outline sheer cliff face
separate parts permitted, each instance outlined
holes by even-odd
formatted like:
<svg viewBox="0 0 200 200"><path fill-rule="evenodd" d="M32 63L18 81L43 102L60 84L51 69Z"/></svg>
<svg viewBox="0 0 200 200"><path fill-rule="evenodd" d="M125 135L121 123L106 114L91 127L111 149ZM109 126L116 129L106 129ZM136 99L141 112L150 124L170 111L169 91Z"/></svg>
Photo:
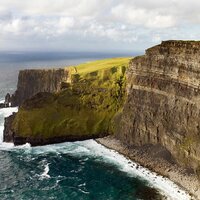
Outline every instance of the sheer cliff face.
<svg viewBox="0 0 200 200"><path fill-rule="evenodd" d="M12 94L11 102L13 106L17 106L22 104L25 100L30 98L36 94L40 92L49 92L51 93L60 91L61 87L61 82L67 80L68 75L68 71L65 69L50 69L48 70L23 70L19 72L17 90L13 96Z"/></svg>
<svg viewBox="0 0 200 200"><path fill-rule="evenodd" d="M131 62L127 74L127 99L122 112L118 119L118 126L116 136L129 145L136 145L141 146L147 144L160 144L169 150L179 163L187 167L192 167L199 175L200 167L200 91L199 87L200 81L200 42L166 41L159 45L146 50L146 55L134 58Z"/></svg>

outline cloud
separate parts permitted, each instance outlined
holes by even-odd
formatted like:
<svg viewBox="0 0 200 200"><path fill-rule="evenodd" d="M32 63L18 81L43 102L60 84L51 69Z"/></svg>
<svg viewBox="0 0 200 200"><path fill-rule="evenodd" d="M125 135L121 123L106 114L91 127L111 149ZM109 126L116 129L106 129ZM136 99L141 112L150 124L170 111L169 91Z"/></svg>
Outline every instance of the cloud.
<svg viewBox="0 0 200 200"><path fill-rule="evenodd" d="M75 0L71 1L65 0L7 0L1 0L0 11L0 31L1 49L20 46L22 42L26 41L27 45L39 48L46 48L49 46L57 48L62 48L59 42L74 44L74 48L79 49L84 49L93 44L93 48L107 49L111 49L117 46L124 49L129 49L133 48L141 49L145 48L162 40L171 39L198 39L200 33L200 29L199 25L200 21L200 2L196 0L162 0L81 0Z"/></svg>
<svg viewBox="0 0 200 200"><path fill-rule="evenodd" d="M174 17L166 14L162 14L157 11L148 10L144 8L138 8L134 6L130 7L130 5L122 4L112 8L111 12L116 19L129 24L132 25L142 25L146 27L153 28L165 28L172 27L176 25L176 21Z"/></svg>

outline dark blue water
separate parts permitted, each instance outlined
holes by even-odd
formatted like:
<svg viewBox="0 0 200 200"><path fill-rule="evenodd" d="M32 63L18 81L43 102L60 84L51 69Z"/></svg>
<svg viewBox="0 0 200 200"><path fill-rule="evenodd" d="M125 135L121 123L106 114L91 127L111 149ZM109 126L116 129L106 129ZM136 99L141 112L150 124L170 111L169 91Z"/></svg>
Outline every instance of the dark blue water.
<svg viewBox="0 0 200 200"><path fill-rule="evenodd" d="M17 149L3 150L0 155L1 162L0 167L1 172L0 177L1 182L0 187L0 199L44 199L89 200L121 200L150 199L155 199L155 191L151 189L147 186L147 183L129 175L126 171L123 171L123 163L114 159L112 160L113 153L108 150L104 150L101 146L90 140L90 141L71 143L67 143L42 147L37 147L33 148L29 147L22 147ZM146 194L147 190L150 194Z"/></svg>
<svg viewBox="0 0 200 200"><path fill-rule="evenodd" d="M149 182L143 178L138 177L136 166L122 156L98 144L92 140L81 142L59 144L33 148L28 145L19 147L15 147L11 144L2 143L2 137L4 117L12 113L15 109L0 109L0 200L21 200L38 199L45 200L49 199L70 200L133 200L140 199L147 200L162 199L157 190L153 189ZM3 99L7 92L13 92L16 88L18 69L45 67L60 67L79 63L92 60L111 57L123 56L125 55L116 55L112 54L108 55L92 53L94 54L83 53L77 54L72 53L70 54L63 53L59 54L47 53L0 53L0 99Z"/></svg>

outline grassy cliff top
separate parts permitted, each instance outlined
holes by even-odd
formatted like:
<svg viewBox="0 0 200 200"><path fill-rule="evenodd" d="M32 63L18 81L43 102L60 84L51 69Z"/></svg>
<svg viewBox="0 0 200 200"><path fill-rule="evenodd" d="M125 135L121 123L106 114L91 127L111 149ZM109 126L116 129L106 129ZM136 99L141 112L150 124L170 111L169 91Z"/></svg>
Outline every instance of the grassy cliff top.
<svg viewBox="0 0 200 200"><path fill-rule="evenodd" d="M95 71L104 70L114 67L127 66L131 58L132 57L123 57L121 58L112 58L100 60L93 61L84 63L76 66L70 66L71 74L80 74L78 75L87 74ZM68 69L67 67L66 69Z"/></svg>
<svg viewBox="0 0 200 200"><path fill-rule="evenodd" d="M28 100L21 106L13 122L13 130L17 136L27 138L41 139L46 139L58 137L73 138L80 139L84 137L91 138L97 137L114 133L113 117L120 111L125 99L125 84L126 86L125 73L126 69L131 58L114 58L110 59L107 59L90 62L76 66L72 66L65 69L70 71L69 79L62 81L61 86L62 90L60 92L51 94L39 94Z"/></svg>

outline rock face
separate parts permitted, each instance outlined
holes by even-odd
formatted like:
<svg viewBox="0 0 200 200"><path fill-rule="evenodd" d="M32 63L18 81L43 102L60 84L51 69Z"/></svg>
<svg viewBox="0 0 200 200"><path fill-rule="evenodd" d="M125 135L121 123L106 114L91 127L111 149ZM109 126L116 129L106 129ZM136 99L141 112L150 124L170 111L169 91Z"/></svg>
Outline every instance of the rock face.
<svg viewBox="0 0 200 200"><path fill-rule="evenodd" d="M9 93L7 93L5 97L5 101L2 103L0 103L0 108L4 108L12 106L11 105L11 97Z"/></svg>
<svg viewBox="0 0 200 200"><path fill-rule="evenodd" d="M17 89L14 95L13 94L10 100L12 106L20 106L25 100L30 98L36 94L40 92L50 92L52 93L57 92L61 90L61 84L62 82L67 80L68 74L68 70L64 69L50 69L46 70L23 70L19 72Z"/></svg>
<svg viewBox="0 0 200 200"><path fill-rule="evenodd" d="M4 133L4 141L12 142L17 145L29 143L33 146L69 141L74 141L102 137L113 133L113 125L112 120L115 115L121 108L125 99L125 71L131 58L116 58L100 61L96 61L94 67L93 63L87 63L79 66L66 68L69 71L63 70L52 71L48 70L29 70L20 72L19 77L18 87L14 97L15 104L20 106L18 113L13 116L6 119Z"/></svg>
<svg viewBox="0 0 200 200"><path fill-rule="evenodd" d="M6 142L13 142L13 132L11 128L12 127L12 123L16 115L16 113L13 113L12 115L6 118L5 119L4 128L3 141Z"/></svg>
<svg viewBox="0 0 200 200"><path fill-rule="evenodd" d="M116 137L129 146L142 146L148 144L160 144L170 152L177 162L187 168L192 168L199 177L200 175L200 89L200 42L192 41L166 41L158 45L147 50L145 55L134 58L131 62L126 74L127 78L127 98L122 113L116 119L117 128L116 129Z"/></svg>
<svg viewBox="0 0 200 200"><path fill-rule="evenodd" d="M11 97L9 93L7 93L5 97L5 103L4 101L5 107L9 107L11 102Z"/></svg>

